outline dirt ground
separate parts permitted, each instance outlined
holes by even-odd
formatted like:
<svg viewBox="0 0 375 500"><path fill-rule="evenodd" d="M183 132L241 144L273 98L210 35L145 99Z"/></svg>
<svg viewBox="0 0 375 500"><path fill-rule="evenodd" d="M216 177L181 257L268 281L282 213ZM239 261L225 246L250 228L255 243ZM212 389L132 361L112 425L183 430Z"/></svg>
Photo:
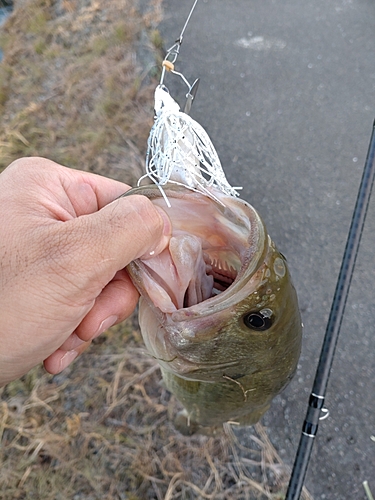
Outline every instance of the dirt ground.
<svg viewBox="0 0 375 500"><path fill-rule="evenodd" d="M0 390L0 499L71 499L78 500L129 499L283 499L289 474L268 438L266 429L260 424L248 430L252 448L244 447L238 439L235 428L227 425L220 437L182 436L172 427L172 417L180 408L173 396L161 385L158 364L145 353L135 316L121 325L111 329L93 343L92 347L61 375L49 376L40 367ZM142 2L141 12L134 0L22 0L15 3L15 11L0 31L0 44L5 56L0 66L0 147L1 169L20 156L31 155L45 156L62 164L108 176L133 185L141 175L147 138L153 117L153 93L162 55L162 41L156 27L162 18L161 0ZM304 499L312 498L305 492Z"/></svg>

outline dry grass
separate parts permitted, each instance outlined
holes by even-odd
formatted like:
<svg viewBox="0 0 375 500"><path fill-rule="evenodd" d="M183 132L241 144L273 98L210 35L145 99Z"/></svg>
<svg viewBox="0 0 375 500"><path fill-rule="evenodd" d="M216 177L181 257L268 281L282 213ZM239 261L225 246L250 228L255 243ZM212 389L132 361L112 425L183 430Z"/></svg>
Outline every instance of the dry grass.
<svg viewBox="0 0 375 500"><path fill-rule="evenodd" d="M160 383L160 373L156 364L144 351L135 318L105 334L63 374L51 377L38 367L21 379L0 390L0 499L86 500L203 499L282 499L289 473L282 463L261 424L249 430L251 449L243 446L236 436L236 429L226 426L222 437L182 436L175 431L171 423L180 406ZM0 34L5 57L0 66L0 170L17 157L28 155L45 156L63 164L113 177L132 184L140 175L147 135L152 122L155 64L162 42L156 28L161 16L161 0L151 0L149 10L140 14L136 9L134 0L114 0L103 2L91 0L18 0L16 10Z"/></svg>
<svg viewBox="0 0 375 500"><path fill-rule="evenodd" d="M108 175L130 182L139 177L143 155L139 156L139 150L143 153L152 119L152 98L154 87L151 83L152 71L156 73L154 44L159 42L153 23L157 23L160 13L160 0L151 2L150 13L140 15L136 9L134 0L113 0L106 2L83 0L25 0L17 3L18 8L3 30L1 41L5 57L0 66L0 110L2 118L0 125L0 168L4 168L13 160L23 155L45 156L65 165Z"/></svg>
<svg viewBox="0 0 375 500"><path fill-rule="evenodd" d="M113 328L65 373L54 377L42 373L41 369L36 369L21 380L8 385L3 391L0 413L0 433L2 445L0 455L0 499L129 499L166 499L282 499L287 477L287 472L261 425L249 430L253 449L243 447L236 437L235 430L227 426L222 437L181 436L174 430L170 417L181 408L161 384L158 366L142 349L139 331L128 322L127 326Z"/></svg>

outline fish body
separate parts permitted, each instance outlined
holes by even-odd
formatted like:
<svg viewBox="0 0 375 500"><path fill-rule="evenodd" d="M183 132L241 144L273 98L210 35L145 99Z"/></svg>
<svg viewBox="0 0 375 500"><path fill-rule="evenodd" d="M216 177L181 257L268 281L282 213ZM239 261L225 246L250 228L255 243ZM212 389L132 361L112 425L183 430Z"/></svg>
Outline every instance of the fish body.
<svg viewBox="0 0 375 500"><path fill-rule="evenodd" d="M300 352L302 327L297 298L285 259L268 235L264 223L255 209L245 201L225 194L212 188L212 197L180 185L165 184L162 195L157 185L150 185L132 189L125 195L142 194L167 211L172 223L172 235L169 247L156 257L132 262L127 268L133 282L140 293L139 323L145 344L150 354L158 360L165 385L183 405L185 410L175 421L177 428L185 434L219 428L228 421L248 426L256 423L269 407L271 401L289 382L295 372ZM165 195L169 199L170 209L165 207Z"/></svg>

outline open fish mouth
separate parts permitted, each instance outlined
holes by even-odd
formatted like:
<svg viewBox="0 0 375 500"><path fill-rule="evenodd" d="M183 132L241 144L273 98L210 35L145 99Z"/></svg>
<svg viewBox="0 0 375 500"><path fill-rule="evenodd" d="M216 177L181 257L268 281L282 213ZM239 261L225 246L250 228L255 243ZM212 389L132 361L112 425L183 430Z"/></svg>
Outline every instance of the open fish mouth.
<svg viewBox="0 0 375 500"><path fill-rule="evenodd" d="M237 277L241 262L238 256L238 266L232 266L233 258L228 259L226 254L222 255L214 256L207 252L203 255L206 266L206 273L208 276L212 276L213 280L212 296L216 295L227 289L234 281ZM186 307L195 304L188 304Z"/></svg>
<svg viewBox="0 0 375 500"><path fill-rule="evenodd" d="M143 262L144 270L154 281L154 286L164 288L176 310L193 306L218 295L229 288L235 280L241 267L240 256L229 249L220 250L207 248L204 251L198 238L192 235L186 236L182 238L172 237L170 245L166 251L166 255L162 257L163 263L163 269L173 269L173 272L166 275L160 272L160 262L147 263ZM163 312L169 312L165 309L171 304L163 302L158 305Z"/></svg>
<svg viewBox="0 0 375 500"><path fill-rule="evenodd" d="M219 303L225 303L224 307L228 306L227 301L232 292L237 293L241 287L241 279L245 277L247 281L259 266L266 250L263 225L256 211L250 206L236 199L216 193L223 205L201 194L179 186L169 186L166 190L172 208L166 209L164 201L156 187L143 187L130 191L135 194L145 194L157 205L167 210L172 222L172 235L169 246L160 255L143 261L139 260L131 265L131 273L138 276L142 295L147 297L150 302L163 313L173 313L183 309L196 308L204 302L206 304L214 302L216 311ZM198 311L202 315L202 307Z"/></svg>

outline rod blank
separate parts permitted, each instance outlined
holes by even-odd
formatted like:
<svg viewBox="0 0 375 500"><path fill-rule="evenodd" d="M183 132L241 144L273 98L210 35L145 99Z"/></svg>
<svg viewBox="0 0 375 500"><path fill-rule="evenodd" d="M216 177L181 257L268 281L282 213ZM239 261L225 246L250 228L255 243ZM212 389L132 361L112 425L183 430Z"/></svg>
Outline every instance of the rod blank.
<svg viewBox="0 0 375 500"><path fill-rule="evenodd" d="M330 374L350 286L361 238L370 199L375 173L375 120L374 122L368 152L354 210L350 228L344 253L325 334L311 394L299 444L285 500L298 500L300 497L315 437L317 433L325 398L326 390Z"/></svg>

